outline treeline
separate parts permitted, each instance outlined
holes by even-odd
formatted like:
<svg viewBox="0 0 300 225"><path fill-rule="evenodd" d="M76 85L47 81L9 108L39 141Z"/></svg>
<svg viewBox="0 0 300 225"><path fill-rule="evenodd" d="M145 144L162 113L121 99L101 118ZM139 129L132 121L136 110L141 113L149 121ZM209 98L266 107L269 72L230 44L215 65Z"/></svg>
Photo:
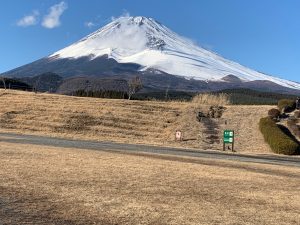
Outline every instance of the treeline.
<svg viewBox="0 0 300 225"><path fill-rule="evenodd" d="M231 103L235 105L276 105L280 99L290 99L295 100L298 96L288 94L284 94L269 92L265 92L248 89L225 89L225 90L214 92L204 92L210 94L214 94L218 95L221 93L227 94ZM198 94L197 92L172 91L170 91L167 93L164 91L156 91L158 92L137 93L133 95L132 99L143 100L154 100L152 99L159 100L183 100L187 101L191 100L194 96Z"/></svg>
<svg viewBox="0 0 300 225"><path fill-rule="evenodd" d="M232 104L239 105L276 105L279 100L282 99L291 99L295 100L298 96L287 94L283 94L271 92L265 92L248 89L227 89L215 93L224 93L229 95L230 101Z"/></svg>
<svg viewBox="0 0 300 225"><path fill-rule="evenodd" d="M1 78L0 83L0 88L5 89L3 88L9 89L20 90L27 91L31 91L33 90L32 86L31 86L28 84L19 80L8 78Z"/></svg>
<svg viewBox="0 0 300 225"><path fill-rule="evenodd" d="M156 91L156 92L137 93L132 96L132 99L139 100L161 100L165 101L172 100L183 100L188 101L192 99L197 93L196 92L192 92L174 91L170 91L167 93L164 91L158 92L160 91Z"/></svg>
<svg viewBox="0 0 300 225"><path fill-rule="evenodd" d="M117 91L113 90L99 90L95 91L89 90L90 91L82 90L78 90L76 91L71 93L71 95L81 97L86 97L103 98L120 99L128 99L128 93L126 92Z"/></svg>

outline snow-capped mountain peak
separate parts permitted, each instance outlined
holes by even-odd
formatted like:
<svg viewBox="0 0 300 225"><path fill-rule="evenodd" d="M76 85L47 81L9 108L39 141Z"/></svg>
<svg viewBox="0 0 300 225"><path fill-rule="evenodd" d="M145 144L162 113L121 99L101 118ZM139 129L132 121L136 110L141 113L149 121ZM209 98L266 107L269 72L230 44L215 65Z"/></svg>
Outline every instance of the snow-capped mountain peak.
<svg viewBox="0 0 300 225"><path fill-rule="evenodd" d="M121 17L115 20L70 46L52 54L49 58L61 59L68 58L77 59L83 57L90 57L90 60L106 55L120 63L135 63L142 66L142 70L151 69L162 71L169 74L180 76L191 79L210 81L220 81L227 82L223 78L229 75L236 76L242 81L267 80L288 88L300 89L300 84L298 83L266 75L247 68L239 64L226 59L214 53L197 46L191 41L175 33L165 26L153 19L139 16L140 17Z"/></svg>

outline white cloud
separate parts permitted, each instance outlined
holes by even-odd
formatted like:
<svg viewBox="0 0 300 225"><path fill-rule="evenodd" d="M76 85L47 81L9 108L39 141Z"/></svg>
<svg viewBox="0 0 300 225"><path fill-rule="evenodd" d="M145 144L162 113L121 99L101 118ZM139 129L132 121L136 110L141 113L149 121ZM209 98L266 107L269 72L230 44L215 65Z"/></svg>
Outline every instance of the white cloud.
<svg viewBox="0 0 300 225"><path fill-rule="evenodd" d="M121 17L130 17L131 16L129 12L127 10L123 10L123 12L120 16L116 17L112 16L111 19L111 21L115 21L117 19Z"/></svg>
<svg viewBox="0 0 300 225"><path fill-rule="evenodd" d="M68 6L66 5L68 4L63 1L58 4L54 5L51 7L48 15L44 16L42 23L42 26L46 28L51 29L60 26L61 22L60 21L60 17L67 8Z"/></svg>
<svg viewBox="0 0 300 225"><path fill-rule="evenodd" d="M38 20L39 13L40 12L36 10L31 13L33 14L27 15L22 18L17 22L17 26L26 27L36 25Z"/></svg>
<svg viewBox="0 0 300 225"><path fill-rule="evenodd" d="M146 33L144 29L141 29L139 25L135 23L135 24L128 23L128 20L119 20L119 24L118 29L115 29L110 35L101 37L101 43L96 39L90 41L91 46L97 46L98 49L106 49L108 48L113 49L114 53L121 55L127 55L125 56L136 54L134 53L140 52L147 49L148 38ZM123 17L129 17L129 15L122 14ZM134 46L131 44L134 43Z"/></svg>
<svg viewBox="0 0 300 225"><path fill-rule="evenodd" d="M96 24L90 21L88 23L87 21L84 25L89 28L91 28L95 26L96 26Z"/></svg>

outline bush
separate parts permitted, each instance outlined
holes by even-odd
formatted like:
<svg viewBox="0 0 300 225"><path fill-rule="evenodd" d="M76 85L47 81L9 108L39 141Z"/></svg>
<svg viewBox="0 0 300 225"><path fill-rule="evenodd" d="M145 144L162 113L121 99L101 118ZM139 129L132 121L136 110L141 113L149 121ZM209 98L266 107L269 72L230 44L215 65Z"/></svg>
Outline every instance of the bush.
<svg viewBox="0 0 300 225"><path fill-rule="evenodd" d="M279 154L292 155L298 153L299 148L299 144L292 139L291 137L284 133L270 117L265 117L267 118L261 118L259 124L260 130L262 133L266 142L269 144L273 152Z"/></svg>
<svg viewBox="0 0 300 225"><path fill-rule="evenodd" d="M281 99L280 101L279 99L278 106L279 110L282 112L291 112L296 109L296 104L295 100L287 99Z"/></svg>
<svg viewBox="0 0 300 225"><path fill-rule="evenodd" d="M277 119L280 115L280 111L278 109L272 108L274 109L270 109L268 112L268 116L272 119Z"/></svg>

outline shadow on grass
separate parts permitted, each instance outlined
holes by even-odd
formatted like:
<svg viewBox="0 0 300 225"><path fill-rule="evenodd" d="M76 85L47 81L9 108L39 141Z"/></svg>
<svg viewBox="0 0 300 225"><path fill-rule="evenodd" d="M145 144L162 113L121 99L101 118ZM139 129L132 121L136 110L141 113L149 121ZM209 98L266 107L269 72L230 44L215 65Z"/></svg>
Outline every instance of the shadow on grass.
<svg viewBox="0 0 300 225"><path fill-rule="evenodd" d="M281 130L283 132L288 136L295 142L298 144L298 148L296 154L294 155L300 155L300 143L296 138L291 132L288 128L282 125L278 124L278 126Z"/></svg>

